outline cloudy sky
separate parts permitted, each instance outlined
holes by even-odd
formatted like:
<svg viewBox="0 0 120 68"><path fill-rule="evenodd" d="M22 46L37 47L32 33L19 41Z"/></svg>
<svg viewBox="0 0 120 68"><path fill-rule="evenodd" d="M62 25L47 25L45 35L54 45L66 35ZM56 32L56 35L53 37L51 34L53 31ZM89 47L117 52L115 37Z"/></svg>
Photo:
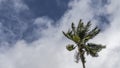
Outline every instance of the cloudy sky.
<svg viewBox="0 0 120 68"><path fill-rule="evenodd" d="M74 56L74 51L72 52L68 52L65 48L66 44L70 43L74 43L64 37L61 31L65 31L70 28L71 23L73 22L77 25L79 20L82 19L85 23L88 21L92 21L93 27L97 25L102 31L99 35L92 40L89 41L92 42L101 43L107 46L107 48L103 50L98 54L101 55L97 58L93 58L89 56L88 55L86 61L87 59L86 67L93 68L120 68L120 57L119 59L120 53L120 23L120 1L118 0L0 0L0 68L82 68L82 67L81 63L75 63Z"/></svg>

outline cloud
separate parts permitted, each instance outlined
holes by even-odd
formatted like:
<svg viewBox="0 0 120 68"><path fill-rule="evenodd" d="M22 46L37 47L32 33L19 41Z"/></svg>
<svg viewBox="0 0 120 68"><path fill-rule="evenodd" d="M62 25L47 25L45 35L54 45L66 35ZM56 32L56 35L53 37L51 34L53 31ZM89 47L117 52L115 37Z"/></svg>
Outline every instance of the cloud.
<svg viewBox="0 0 120 68"><path fill-rule="evenodd" d="M69 8L66 12L61 18L61 19L56 22L58 24L55 26L51 25L55 22L53 20L47 17L39 17L33 20L32 22L38 26L34 26L37 27L39 27L34 31L36 31L38 35L37 36L40 34L41 37L34 41L30 43L27 43L26 40L22 39L23 40L18 40L14 46L9 48L7 46L5 47L1 47L0 56L0 68L78 68L82 67L81 63L75 64L73 56L74 56L74 52L69 52L65 49L65 45L72 42L67 39L62 35L62 31L64 30L65 31L70 28L71 22L74 22L77 26L79 19L83 19L84 22L86 22L90 20L92 20L93 27L96 25L102 25L102 23L98 20L93 17L97 14L98 11L98 17L99 15L99 14L106 10L105 14L110 14L112 15L108 18L107 18L110 22L110 24L108 26L104 27L104 31L103 31L96 37L92 40L89 42L93 42L105 44L107 47L106 49L101 52L100 53L100 57L96 58L89 57L89 56L86 58L87 60L86 66L92 68L118 68L120 67L119 62L120 62L119 55L120 54L119 47L119 42L120 36L119 38L120 33L119 29L119 18L120 14L119 12L120 8L118 7L120 2L116 0L114 2L111 0L110 3L105 6L101 7L100 5L100 8L104 8L103 10L99 10L95 9L89 4L93 1L91 0L74 0L69 3ZM20 8L18 8L16 9L22 10L23 7L19 5ZM23 4L22 1L21 4Z"/></svg>
<svg viewBox="0 0 120 68"><path fill-rule="evenodd" d="M4 42L11 42L12 43L15 38L19 38L22 37L18 34L22 34L22 31L23 33L26 29L27 27L26 24L28 24L23 22L28 22L23 18L27 18L26 17L22 15L26 15L29 14L24 12L29 10L27 6L27 5L24 4L22 0L1 0L0 3L0 23L1 25L0 30L1 30L0 34L2 37L0 41L1 43ZM28 16L27 19L29 19Z"/></svg>

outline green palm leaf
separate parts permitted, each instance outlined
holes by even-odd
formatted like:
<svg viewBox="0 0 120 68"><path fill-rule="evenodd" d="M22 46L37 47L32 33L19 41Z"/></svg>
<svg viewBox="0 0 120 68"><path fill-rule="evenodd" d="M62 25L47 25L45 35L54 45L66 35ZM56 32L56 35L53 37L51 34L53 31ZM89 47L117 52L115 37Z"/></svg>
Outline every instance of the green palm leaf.
<svg viewBox="0 0 120 68"><path fill-rule="evenodd" d="M75 49L75 46L72 44L70 44L66 46L66 49L69 51L71 51Z"/></svg>
<svg viewBox="0 0 120 68"><path fill-rule="evenodd" d="M88 43L85 47L85 49L88 55L90 54L92 57L97 57L98 55L98 51L99 53L102 49L106 48L106 47L100 44Z"/></svg>

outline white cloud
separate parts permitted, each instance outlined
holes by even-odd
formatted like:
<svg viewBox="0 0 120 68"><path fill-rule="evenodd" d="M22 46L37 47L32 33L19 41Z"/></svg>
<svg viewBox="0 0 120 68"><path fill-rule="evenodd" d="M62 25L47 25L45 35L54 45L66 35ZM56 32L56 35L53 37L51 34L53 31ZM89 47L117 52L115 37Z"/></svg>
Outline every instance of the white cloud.
<svg viewBox="0 0 120 68"><path fill-rule="evenodd" d="M89 6L90 0L74 0L69 3L69 7L72 9L69 9L57 23L60 25L54 26L53 27L51 23L54 22L48 18L44 17L40 17L36 19L35 20L35 24L36 24L40 25L45 23L42 22L46 22L48 24L45 24L48 28L40 32L41 34L42 32L42 38L39 39L29 44L30 43L27 43L23 40L17 42L14 47L12 47L2 52L0 52L0 68L78 68L82 67L81 63L75 64L73 56L74 56L74 52L69 52L65 49L65 45L72 42L66 39L62 34L62 30L66 31L69 27L70 29L71 22L75 22L76 25L81 17L85 23L86 22L90 20L94 20L92 21L94 25L97 24L95 19L93 19L94 15L94 11L90 5ZM102 32L96 37L91 41L98 43L102 43L108 46L107 47L107 48L101 52L100 53L100 57L96 58L87 57L87 61L86 66L90 68L119 68L120 66L118 63L120 63L119 54L120 54L119 45L120 34L119 21L120 23L119 17L120 15L119 10L120 8L118 7L120 3L120 2L116 0L117 1L112 2L112 0L111 1L111 3L107 5L107 12L111 14L112 21L111 19L110 25L106 30Z"/></svg>
<svg viewBox="0 0 120 68"><path fill-rule="evenodd" d="M29 10L29 7L25 4L24 4L23 0L12 0L13 2L13 6L17 13L18 12L26 10Z"/></svg>
<svg viewBox="0 0 120 68"><path fill-rule="evenodd" d="M0 0L0 6L1 4L0 9L2 8L3 9L7 7L11 7L7 9L14 9L14 11L19 12L24 10L28 10L30 8L25 4L24 4L23 0L9 0L11 1L7 0ZM3 6L4 6L4 7L3 8Z"/></svg>

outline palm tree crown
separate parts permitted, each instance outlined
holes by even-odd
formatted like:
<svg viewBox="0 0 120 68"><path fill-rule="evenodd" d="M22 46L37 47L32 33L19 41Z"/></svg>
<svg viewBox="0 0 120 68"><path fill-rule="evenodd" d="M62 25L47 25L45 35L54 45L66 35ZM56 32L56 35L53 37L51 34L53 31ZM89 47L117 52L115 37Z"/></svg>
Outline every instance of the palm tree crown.
<svg viewBox="0 0 120 68"><path fill-rule="evenodd" d="M99 27L96 27L91 30L90 31L91 22L89 21L86 25L81 21L83 20L80 20L78 25L79 26L75 27L73 22L71 25L71 29L72 28L70 31L69 29L67 33L63 32L63 33L65 36L66 37L74 42L75 42L76 45L70 44L66 46L66 49L69 51L71 51L75 49L76 48L77 48L76 55L75 53L75 57L77 64L79 61L80 60L81 60L83 67L84 68L85 68L85 61L86 63L85 58L85 52L87 55L91 55L93 57L98 57L98 52L99 52L104 48L105 48L107 47L100 44L90 43L88 43L89 40L93 38L98 34L99 34L100 30L100 29L97 28Z"/></svg>

